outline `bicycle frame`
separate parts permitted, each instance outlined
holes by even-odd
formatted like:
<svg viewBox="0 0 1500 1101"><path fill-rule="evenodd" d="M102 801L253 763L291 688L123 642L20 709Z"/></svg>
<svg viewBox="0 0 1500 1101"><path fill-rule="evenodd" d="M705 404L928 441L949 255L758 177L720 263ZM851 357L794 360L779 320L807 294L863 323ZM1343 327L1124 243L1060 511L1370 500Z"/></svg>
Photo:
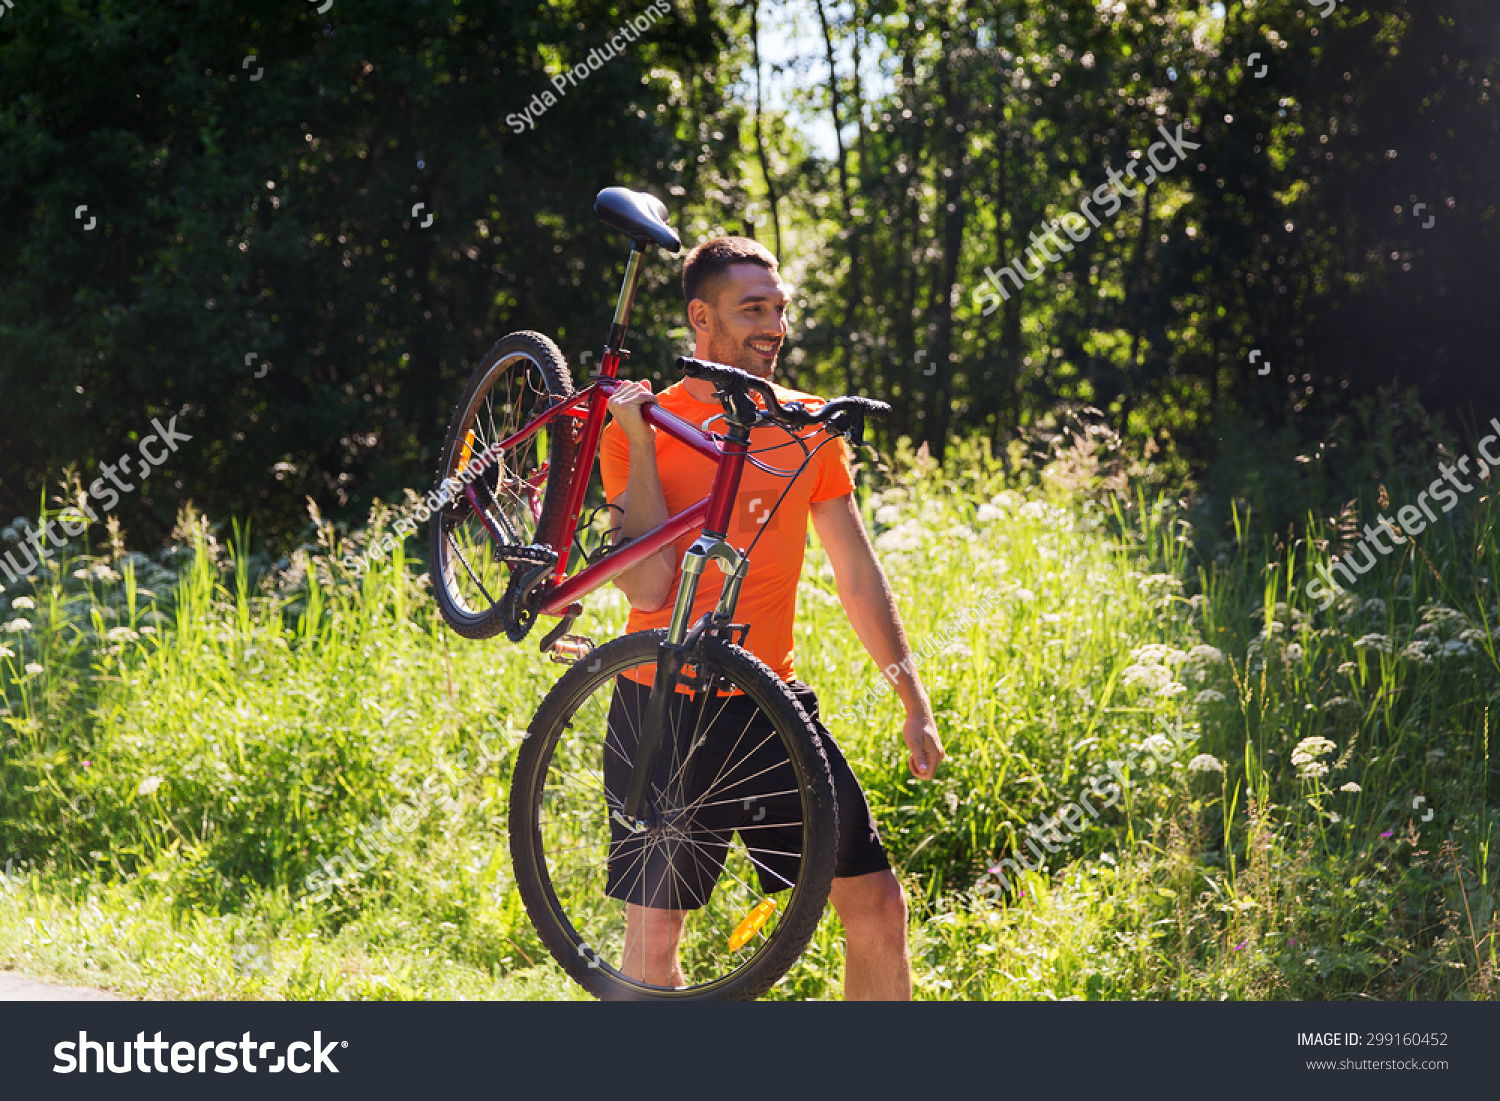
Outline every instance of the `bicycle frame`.
<svg viewBox="0 0 1500 1101"><path fill-rule="evenodd" d="M512 435L495 443L480 456L482 465L563 418L583 421L580 445L569 473L563 526L560 531L555 573L538 609L542 614L570 619L582 610L578 600L698 527L705 533L687 552L667 642L674 646L682 643L703 568L711 558L728 574L715 615L731 619L747 566L743 556L724 540L742 475L749 438L749 428L731 424L722 439L652 403L642 407L644 421L715 462L716 473L709 495L624 545L613 548L569 578L566 573L571 547L603 430L608 400L625 381L617 377L619 366L628 353L622 349L641 264L642 248L632 247L610 333L597 373L586 387L547 410ZM479 517L485 516L472 483L464 490ZM503 543L501 534L491 529L490 535Z"/></svg>
<svg viewBox="0 0 1500 1101"><path fill-rule="evenodd" d="M553 588L538 609L545 615L564 615L571 604L672 543L691 530L701 527L715 545L703 552L726 563L726 572L739 569L740 555L723 542L741 479L747 442L726 437L722 447L714 435L651 403L642 408L645 421L715 462L717 468L710 494L627 544L607 551L604 555L569 578L566 574L568 555L601 438L607 402L624 381L614 376L619 360L606 358L597 377L587 386L484 452L484 459L513 447L564 417L584 421L580 445L570 477L561 537ZM465 491L473 495L475 487L471 484Z"/></svg>

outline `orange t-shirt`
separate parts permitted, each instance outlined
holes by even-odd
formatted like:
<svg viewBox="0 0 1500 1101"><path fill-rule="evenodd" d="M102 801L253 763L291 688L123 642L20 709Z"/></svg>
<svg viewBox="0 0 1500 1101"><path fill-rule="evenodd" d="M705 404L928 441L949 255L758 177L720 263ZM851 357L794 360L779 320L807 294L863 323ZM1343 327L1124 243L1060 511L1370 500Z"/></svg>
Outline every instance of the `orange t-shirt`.
<svg viewBox="0 0 1500 1101"><path fill-rule="evenodd" d="M840 438L821 448L787 491L788 478L763 471L746 461L726 541L742 552L764 530L754 547L734 615L735 621L750 625L744 645L785 681L793 678L793 629L798 585L806 546L810 504L850 494L854 488L848 445ZM717 464L665 433L655 432L658 470L669 516L681 512L710 494ZM628 488L629 443L612 418L602 433L599 462L607 500L614 500ZM752 430L749 448L754 458L771 467L792 472L803 462L803 451L781 427L765 424ZM672 551L676 573L668 603L653 613L632 608L626 629L630 632L668 626L681 576L682 556L701 532L693 530L675 541ZM679 381L656 395L662 408L698 426L724 410L718 402L698 402ZM694 624L717 605L725 576L717 562L709 562L701 576L689 623ZM815 396L774 386L778 402L800 401L812 410L824 402ZM799 433L810 451L828 437L822 428L810 427ZM768 515L784 489L787 495L774 515ZM708 430L724 431L722 418Z"/></svg>

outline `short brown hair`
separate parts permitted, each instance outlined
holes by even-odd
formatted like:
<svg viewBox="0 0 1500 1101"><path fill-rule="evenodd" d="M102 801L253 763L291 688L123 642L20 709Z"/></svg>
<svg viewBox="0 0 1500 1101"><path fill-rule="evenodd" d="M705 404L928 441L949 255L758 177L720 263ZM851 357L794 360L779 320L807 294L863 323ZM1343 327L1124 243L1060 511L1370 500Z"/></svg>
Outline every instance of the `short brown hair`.
<svg viewBox="0 0 1500 1101"><path fill-rule="evenodd" d="M759 265L774 274L778 273L778 261L770 251L753 239L735 236L708 239L692 249L686 259L683 272L683 289L686 303L691 303L695 298L710 301L717 290L717 284L731 265L745 263Z"/></svg>

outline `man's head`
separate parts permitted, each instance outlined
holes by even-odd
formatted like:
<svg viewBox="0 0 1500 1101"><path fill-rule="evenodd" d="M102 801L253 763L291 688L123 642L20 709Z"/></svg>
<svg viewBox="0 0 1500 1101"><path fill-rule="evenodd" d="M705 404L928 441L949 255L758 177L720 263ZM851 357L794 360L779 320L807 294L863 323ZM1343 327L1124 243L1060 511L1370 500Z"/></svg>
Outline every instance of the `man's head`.
<svg viewBox="0 0 1500 1101"><path fill-rule="evenodd" d="M719 237L704 242L690 252L684 265L683 284L689 319L695 333L695 357L734 366L766 379L771 377L787 328L785 316L789 298L777 274L778 260L756 241L741 237Z"/></svg>

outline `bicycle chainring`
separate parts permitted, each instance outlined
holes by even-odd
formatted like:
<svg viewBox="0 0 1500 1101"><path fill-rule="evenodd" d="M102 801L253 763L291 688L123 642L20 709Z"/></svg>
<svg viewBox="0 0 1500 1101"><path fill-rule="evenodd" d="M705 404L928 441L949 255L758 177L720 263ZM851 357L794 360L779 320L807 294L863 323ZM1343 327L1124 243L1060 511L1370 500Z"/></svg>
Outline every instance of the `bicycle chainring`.
<svg viewBox="0 0 1500 1101"><path fill-rule="evenodd" d="M544 545L498 547L495 553L497 559L510 563L511 573L506 591L501 600L502 618L507 637L513 642L523 641L534 625L538 614L536 597L557 563L557 553Z"/></svg>

